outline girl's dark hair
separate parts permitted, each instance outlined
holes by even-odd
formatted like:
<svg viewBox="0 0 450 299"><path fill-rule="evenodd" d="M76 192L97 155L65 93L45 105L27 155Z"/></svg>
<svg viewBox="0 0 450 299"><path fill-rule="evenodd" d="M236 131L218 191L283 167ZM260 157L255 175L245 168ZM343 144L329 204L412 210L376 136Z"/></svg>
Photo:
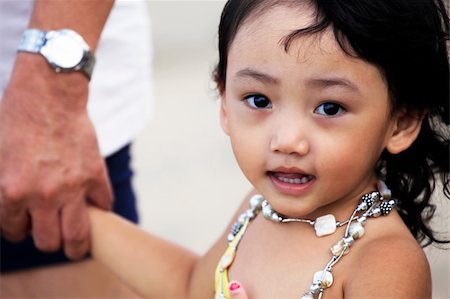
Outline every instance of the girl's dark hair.
<svg viewBox="0 0 450 299"><path fill-rule="evenodd" d="M222 13L219 29L219 61L214 73L214 78L221 93L225 91L225 83L228 51L240 26L249 19L277 5L300 5L309 4L316 7L316 16L315 23L306 28L301 28L286 36L283 42L286 52L293 40L300 36L324 32L328 28L332 28L336 39L346 54L358 57L378 67L383 74L388 85L393 111L403 109L418 116L424 116L420 133L415 142L406 150L399 154L393 155L385 151L382 155L376 169L385 180L395 197L399 199L398 206L401 217L417 240L426 246L432 243L449 243L450 241L439 239L427 224L435 212L435 205L430 203L431 195L439 183L445 197L450 198L449 165L449 62L447 46L449 39L449 18L442 0L321 0L312 1L300 0L230 0L226 4Z"/></svg>

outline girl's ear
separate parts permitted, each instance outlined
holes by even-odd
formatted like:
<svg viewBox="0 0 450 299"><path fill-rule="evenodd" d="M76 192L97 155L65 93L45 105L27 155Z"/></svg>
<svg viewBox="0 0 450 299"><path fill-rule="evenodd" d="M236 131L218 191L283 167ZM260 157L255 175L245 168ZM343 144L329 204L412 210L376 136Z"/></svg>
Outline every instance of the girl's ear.
<svg viewBox="0 0 450 299"><path fill-rule="evenodd" d="M228 135L229 135L228 117L227 114L225 100L225 95L223 92L220 97L221 104L220 105L220 118L221 126L224 132Z"/></svg>
<svg viewBox="0 0 450 299"><path fill-rule="evenodd" d="M420 131L421 125L424 118L425 114L408 113L407 111L399 112L394 121L392 133L387 143L386 148L391 154L397 154L409 148L416 139Z"/></svg>

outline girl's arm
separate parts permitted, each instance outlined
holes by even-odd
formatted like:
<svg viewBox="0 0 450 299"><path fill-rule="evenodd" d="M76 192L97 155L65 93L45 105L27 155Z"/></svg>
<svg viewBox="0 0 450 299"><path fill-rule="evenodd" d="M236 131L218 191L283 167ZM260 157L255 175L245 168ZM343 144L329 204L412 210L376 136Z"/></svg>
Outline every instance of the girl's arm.
<svg viewBox="0 0 450 299"><path fill-rule="evenodd" d="M227 246L227 236L231 226L237 218L248 206L249 199L256 191L252 191L247 196L216 243L201 258L188 250L150 234L124 219L112 213L90 207L89 212L91 226L92 254L94 258L106 266L132 289L145 298L169 299L188 298L214 298L214 274L216 266Z"/></svg>
<svg viewBox="0 0 450 299"><path fill-rule="evenodd" d="M192 273L198 257L193 253L176 245L148 233L122 218L112 213L103 211L92 207L89 211L91 226L92 256L105 265L132 289L146 298L187 298Z"/></svg>

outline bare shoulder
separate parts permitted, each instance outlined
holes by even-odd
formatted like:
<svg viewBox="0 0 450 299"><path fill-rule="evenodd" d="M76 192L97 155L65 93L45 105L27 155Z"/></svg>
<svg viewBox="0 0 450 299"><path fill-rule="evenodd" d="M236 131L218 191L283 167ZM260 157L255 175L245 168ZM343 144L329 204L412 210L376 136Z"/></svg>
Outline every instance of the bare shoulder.
<svg viewBox="0 0 450 299"><path fill-rule="evenodd" d="M414 299L431 298L431 275L429 265L424 252L412 235L403 233L398 233L384 234L364 243L357 251L353 252L354 256L351 263L352 273L351 278L346 281L344 285L344 294L345 298L394 298L398 299L403 298Z"/></svg>

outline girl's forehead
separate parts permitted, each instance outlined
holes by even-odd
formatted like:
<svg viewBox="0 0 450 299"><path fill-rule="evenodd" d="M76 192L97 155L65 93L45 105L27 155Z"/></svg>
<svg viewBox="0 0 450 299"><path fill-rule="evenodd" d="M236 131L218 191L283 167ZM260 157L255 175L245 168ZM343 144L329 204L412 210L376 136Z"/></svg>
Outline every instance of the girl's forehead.
<svg viewBox="0 0 450 299"><path fill-rule="evenodd" d="M316 20L316 9L310 5L299 5L294 7L285 5L276 5L253 13L240 25L228 51L230 52L235 48L248 47L254 44L255 46L260 42L270 42L275 48L285 49L285 42L288 35L300 29L307 28L315 24ZM330 46L334 47L336 43L334 36L330 30L326 30L317 34L310 35L306 38L303 38L301 43L294 41L294 46L292 50L298 49L299 46L304 47L309 44L308 41L312 41L316 43L318 41L323 44L324 49Z"/></svg>
<svg viewBox="0 0 450 299"><path fill-rule="evenodd" d="M265 11L249 17L240 27L230 47L228 54L231 64L236 57L239 61L252 60L257 57L264 57L266 54L274 59L286 55L295 56L298 61L305 61L314 56L320 55L333 54L328 56L337 59L355 59L344 53L335 38L332 28L325 29L324 31L314 34L301 36L292 40L287 49L286 46L286 39L291 33L301 29L310 27L316 22L315 9L312 7L302 6L294 9L290 6L279 5L270 8Z"/></svg>
<svg viewBox="0 0 450 299"><path fill-rule="evenodd" d="M236 37L239 35L249 35L267 30L267 28L278 28L289 33L295 30L308 27L316 22L316 9L310 5L299 5L295 6L279 5L273 5L275 6L262 7L249 14L239 28Z"/></svg>

